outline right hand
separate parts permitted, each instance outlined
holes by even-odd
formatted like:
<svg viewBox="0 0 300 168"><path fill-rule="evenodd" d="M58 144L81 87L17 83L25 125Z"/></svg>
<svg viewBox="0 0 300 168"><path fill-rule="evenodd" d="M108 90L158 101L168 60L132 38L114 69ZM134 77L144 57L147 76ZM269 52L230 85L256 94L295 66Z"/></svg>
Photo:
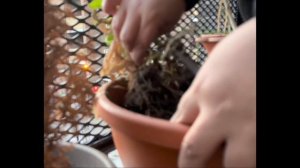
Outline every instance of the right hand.
<svg viewBox="0 0 300 168"><path fill-rule="evenodd" d="M185 10L185 0L105 0L104 7L103 7L105 12L113 16L112 26L115 35L124 45L130 53L131 59L137 64L141 64L144 60L145 55L146 57L146 51L150 45L158 36L171 30L178 21Z"/></svg>
<svg viewBox="0 0 300 168"><path fill-rule="evenodd" d="M196 76L188 90L183 95L171 120L172 122L179 123L191 126L183 139L178 160L178 166L181 168L190 167L208 167L208 162L211 156L224 144L223 166L231 168L252 168L256 167L256 18L253 18L242 25L216 45L203 66Z"/></svg>

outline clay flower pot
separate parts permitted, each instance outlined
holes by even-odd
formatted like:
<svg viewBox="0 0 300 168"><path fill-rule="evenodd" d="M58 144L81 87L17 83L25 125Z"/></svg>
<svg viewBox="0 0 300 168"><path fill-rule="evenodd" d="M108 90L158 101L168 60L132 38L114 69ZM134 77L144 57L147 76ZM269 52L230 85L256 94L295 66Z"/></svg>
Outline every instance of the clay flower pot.
<svg viewBox="0 0 300 168"><path fill-rule="evenodd" d="M98 99L94 107L94 112L96 117L100 117L110 125L114 142L124 166L125 167L170 167L174 168L177 167L177 160L181 143L186 132L188 131L189 127L185 125L170 122L166 120L155 118L132 112L120 106L124 100L124 96L127 91L127 82L124 80L118 80L105 85L101 89L97 94ZM210 167L220 167L221 164L222 152L217 152L210 162Z"/></svg>
<svg viewBox="0 0 300 168"><path fill-rule="evenodd" d="M204 47L206 50L208 54L209 55L218 42L219 42L227 35L223 34L204 34L199 37L195 39L195 41L201 43Z"/></svg>

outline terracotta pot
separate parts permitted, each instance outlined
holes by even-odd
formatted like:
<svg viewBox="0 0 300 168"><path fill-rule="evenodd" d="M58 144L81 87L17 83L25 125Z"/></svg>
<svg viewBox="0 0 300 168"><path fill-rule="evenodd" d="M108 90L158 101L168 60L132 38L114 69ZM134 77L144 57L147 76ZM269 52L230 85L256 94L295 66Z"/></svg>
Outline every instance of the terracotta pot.
<svg viewBox="0 0 300 168"><path fill-rule="evenodd" d="M225 36L225 34L204 34L200 36L201 37L196 38L196 42L200 42L203 45L206 50L208 54L209 55L217 43L221 41Z"/></svg>
<svg viewBox="0 0 300 168"><path fill-rule="evenodd" d="M170 167L174 168L177 167L177 160L180 147L183 138L189 127L181 124L172 123L166 120L155 118L132 112L120 106L124 100L124 96L127 91L127 82L123 80L121 81L115 81L107 85L103 86L97 95L98 99L95 105L94 113L106 121L111 126L113 139L122 161L125 167ZM212 158L210 162L210 167L220 167L222 155L221 151L218 151Z"/></svg>

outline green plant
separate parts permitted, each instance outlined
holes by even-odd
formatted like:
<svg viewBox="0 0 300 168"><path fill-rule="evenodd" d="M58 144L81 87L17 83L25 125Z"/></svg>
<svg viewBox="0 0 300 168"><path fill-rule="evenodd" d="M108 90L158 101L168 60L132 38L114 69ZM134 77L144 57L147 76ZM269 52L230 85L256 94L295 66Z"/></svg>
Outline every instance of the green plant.
<svg viewBox="0 0 300 168"><path fill-rule="evenodd" d="M103 0L95 0L91 1L88 5L91 9L96 10L102 9L103 4Z"/></svg>
<svg viewBox="0 0 300 168"><path fill-rule="evenodd" d="M107 31L101 31L106 35L105 39L105 43L109 46L111 45L113 40L114 40L114 36L112 31L111 30L111 25L112 17L102 18L99 19L97 16L97 11L101 10L103 6L103 0L92 0L88 5L93 11L92 15L94 20L96 21L95 24L97 27L98 25L102 26L104 25Z"/></svg>

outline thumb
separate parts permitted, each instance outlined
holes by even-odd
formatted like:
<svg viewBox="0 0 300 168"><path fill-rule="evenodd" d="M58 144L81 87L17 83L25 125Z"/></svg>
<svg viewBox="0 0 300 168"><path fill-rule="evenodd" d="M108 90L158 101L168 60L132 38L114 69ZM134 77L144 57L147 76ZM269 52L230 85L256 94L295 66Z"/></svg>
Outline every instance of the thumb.
<svg viewBox="0 0 300 168"><path fill-rule="evenodd" d="M197 102L197 98L196 94L189 89L181 98L176 111L170 120L172 122L181 123L186 125L190 125L194 122L197 117L199 113L200 109Z"/></svg>

